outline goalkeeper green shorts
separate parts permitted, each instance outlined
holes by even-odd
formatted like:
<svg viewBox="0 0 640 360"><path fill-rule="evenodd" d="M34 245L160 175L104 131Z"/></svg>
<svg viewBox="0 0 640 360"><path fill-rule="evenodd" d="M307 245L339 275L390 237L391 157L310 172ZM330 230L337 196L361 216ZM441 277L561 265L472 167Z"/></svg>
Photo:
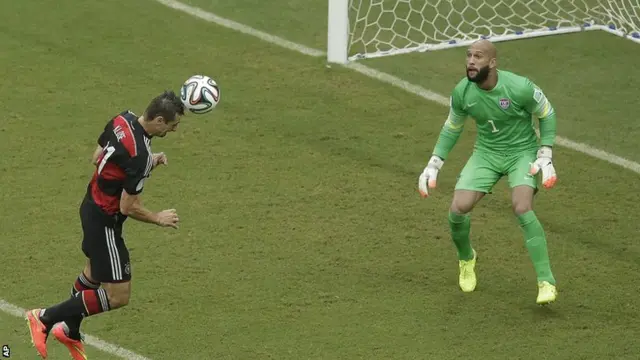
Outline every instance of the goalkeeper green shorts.
<svg viewBox="0 0 640 360"><path fill-rule="evenodd" d="M454 190L471 190L485 193L489 193L495 184L504 176L508 176L508 181L510 188L522 185L527 185L537 190L537 182L536 177L529 174L530 166L537 158L537 150L533 149L512 154L497 154L475 149L460 174Z"/></svg>

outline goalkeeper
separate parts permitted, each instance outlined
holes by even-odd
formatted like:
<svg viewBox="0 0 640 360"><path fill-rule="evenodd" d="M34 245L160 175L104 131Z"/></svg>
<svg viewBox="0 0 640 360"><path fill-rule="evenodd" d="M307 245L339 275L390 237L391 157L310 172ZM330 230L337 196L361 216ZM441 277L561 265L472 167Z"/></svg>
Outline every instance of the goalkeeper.
<svg viewBox="0 0 640 360"><path fill-rule="evenodd" d="M501 177L507 176L509 185L512 190L512 206L524 235L526 247L536 272L538 288L537 304L546 304L555 300L557 295L556 282L551 270L544 230L532 208L534 195L537 190L536 174L541 173L542 185L547 189L553 187L557 178L552 162L552 149L556 133L556 116L553 108L541 90L527 78L496 68L497 56L495 46L487 40L479 40L471 45L467 52L467 76L458 83L451 94L449 115L442 129L428 164L419 178L419 191L423 197L427 197L429 188L435 188L438 172L461 134L466 118L471 117L476 120L477 136L473 152L460 174L456 186L448 217L452 239L457 249L459 261L459 285L463 292L472 292L476 286L475 268L477 255L470 242L470 213L474 207L492 188ZM532 115L539 119L540 145L536 134Z"/></svg>

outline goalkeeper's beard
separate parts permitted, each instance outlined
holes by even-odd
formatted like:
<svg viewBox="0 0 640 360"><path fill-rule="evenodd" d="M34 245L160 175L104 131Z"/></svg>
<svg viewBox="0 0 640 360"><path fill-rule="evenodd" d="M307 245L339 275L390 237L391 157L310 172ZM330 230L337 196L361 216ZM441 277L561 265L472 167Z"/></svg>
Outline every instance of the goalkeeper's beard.
<svg viewBox="0 0 640 360"><path fill-rule="evenodd" d="M476 71L476 75L473 77L469 76L469 69L467 69L467 77L469 81L476 83L482 83L488 78L490 70L489 66L486 66L477 70Z"/></svg>

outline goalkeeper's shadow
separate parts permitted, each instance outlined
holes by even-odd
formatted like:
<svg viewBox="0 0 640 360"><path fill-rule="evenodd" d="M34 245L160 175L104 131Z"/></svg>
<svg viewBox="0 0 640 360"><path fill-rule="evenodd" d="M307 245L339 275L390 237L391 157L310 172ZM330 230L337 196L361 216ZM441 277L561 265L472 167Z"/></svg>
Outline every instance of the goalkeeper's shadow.
<svg viewBox="0 0 640 360"><path fill-rule="evenodd" d="M564 314L555 307L553 303L545 305L532 305L530 309L534 320L542 320L542 321L550 319L565 320L566 318Z"/></svg>

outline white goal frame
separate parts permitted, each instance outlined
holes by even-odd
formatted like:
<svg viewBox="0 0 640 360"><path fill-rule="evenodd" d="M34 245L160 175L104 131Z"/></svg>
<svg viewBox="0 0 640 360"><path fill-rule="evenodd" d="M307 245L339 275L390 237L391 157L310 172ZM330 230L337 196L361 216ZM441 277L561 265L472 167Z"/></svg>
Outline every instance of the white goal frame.
<svg viewBox="0 0 640 360"><path fill-rule="evenodd" d="M369 53L361 53L349 55L349 50L351 41L349 12L351 0L328 0L328 29L327 52L327 62L332 63L345 64L362 59L379 57L416 52L432 51L456 47L467 46L478 39L483 38L489 39L493 42L505 41L563 34L594 30L600 30L640 43L640 31L625 32L612 25L599 24L594 22L571 26L566 26L532 29L528 29L510 34L487 37L480 37L470 40L458 40L454 39L444 42L427 44L386 50ZM603 0L610 2L614 0Z"/></svg>

